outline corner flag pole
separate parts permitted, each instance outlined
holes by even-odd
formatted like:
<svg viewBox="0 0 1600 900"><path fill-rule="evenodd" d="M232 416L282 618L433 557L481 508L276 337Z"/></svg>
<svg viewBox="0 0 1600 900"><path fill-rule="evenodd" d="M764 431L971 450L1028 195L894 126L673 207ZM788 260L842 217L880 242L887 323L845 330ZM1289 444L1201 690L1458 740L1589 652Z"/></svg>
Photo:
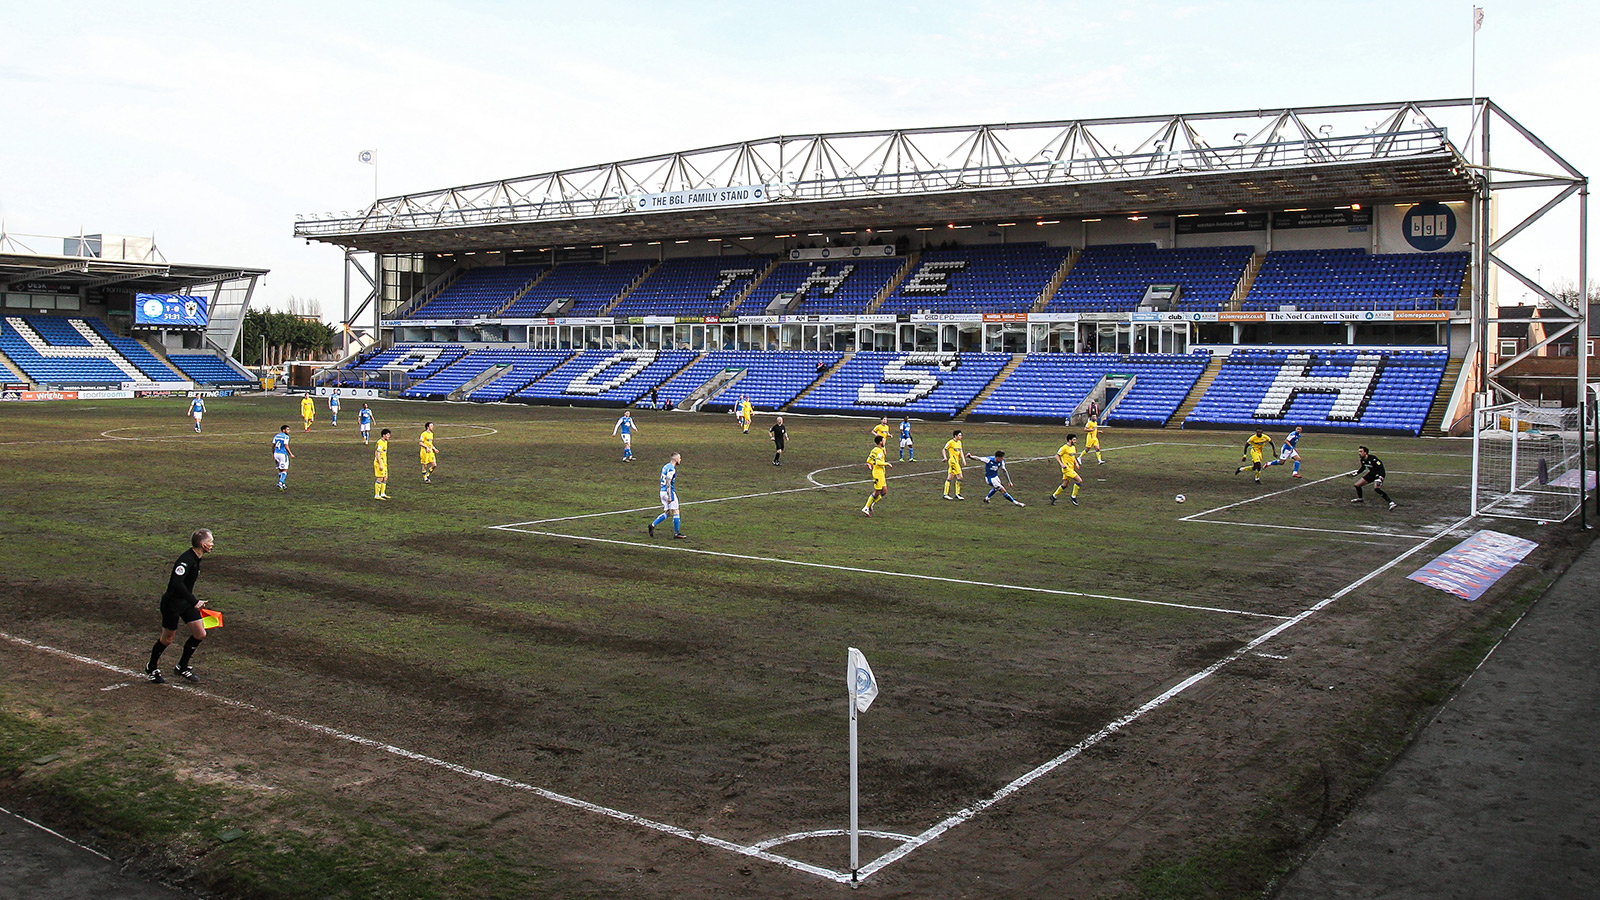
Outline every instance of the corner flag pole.
<svg viewBox="0 0 1600 900"><path fill-rule="evenodd" d="M849 770L850 862L852 883L856 881L859 867L858 794L857 705L858 692L854 658L856 651L851 647L847 652L847 683L849 687Z"/></svg>

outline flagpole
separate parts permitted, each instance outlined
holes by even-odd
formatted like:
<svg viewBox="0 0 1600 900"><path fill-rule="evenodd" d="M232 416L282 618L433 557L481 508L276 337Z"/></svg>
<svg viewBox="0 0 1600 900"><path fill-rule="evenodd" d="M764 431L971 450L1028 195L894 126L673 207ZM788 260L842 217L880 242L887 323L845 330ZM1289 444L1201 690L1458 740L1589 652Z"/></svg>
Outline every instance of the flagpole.
<svg viewBox="0 0 1600 900"><path fill-rule="evenodd" d="M859 865L858 796L857 709L857 682L852 653L847 648L847 683L849 687L849 765L850 769L849 786L850 844L851 859L850 863L852 883L856 882Z"/></svg>
<svg viewBox="0 0 1600 900"><path fill-rule="evenodd" d="M1472 156L1473 146L1473 139L1479 120L1479 112L1478 95L1476 89L1476 44L1477 34L1481 27L1482 19L1482 8L1474 6L1472 13L1473 27L1471 45L1471 62L1470 81L1471 107L1471 122L1466 140L1466 146L1469 162Z"/></svg>

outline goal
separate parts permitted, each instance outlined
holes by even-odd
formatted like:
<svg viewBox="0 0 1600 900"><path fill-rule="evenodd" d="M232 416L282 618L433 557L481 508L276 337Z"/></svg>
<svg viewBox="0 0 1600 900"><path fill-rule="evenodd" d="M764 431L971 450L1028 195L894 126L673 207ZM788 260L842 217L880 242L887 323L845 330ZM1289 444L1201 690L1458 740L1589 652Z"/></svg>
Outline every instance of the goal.
<svg viewBox="0 0 1600 900"><path fill-rule="evenodd" d="M1480 408L1475 413L1471 498L1473 515L1536 520L1542 522L1562 521L1578 512L1584 499L1584 481L1594 484L1594 469L1587 465L1580 436L1578 408L1539 407L1521 401Z"/></svg>

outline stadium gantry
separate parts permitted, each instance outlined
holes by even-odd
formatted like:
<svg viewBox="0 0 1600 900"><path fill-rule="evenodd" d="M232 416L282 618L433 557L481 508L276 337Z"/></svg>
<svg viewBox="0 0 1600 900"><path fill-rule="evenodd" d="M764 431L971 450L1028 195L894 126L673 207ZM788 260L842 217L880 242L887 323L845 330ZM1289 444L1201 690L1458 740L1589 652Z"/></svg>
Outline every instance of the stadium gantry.
<svg viewBox="0 0 1600 900"><path fill-rule="evenodd" d="M331 378L386 382L410 396L617 404L648 400L719 409L743 392L763 396L769 408L1029 419L1075 415L1095 402L1107 420L1179 425L1197 407L1206 425L1306 424L1422 433L1457 426L1508 366L1559 341L1586 340L1582 310L1506 262L1502 246L1576 196L1578 272L1582 280L1585 178L1491 101L1463 99L777 137L382 199L356 214L298 217L295 235L345 249L347 326L368 315L382 345ZM1493 340L1499 319L1490 270L1507 274L1542 297L1542 338L1504 349ZM1554 195L1509 229L1493 233L1506 191L1541 188ZM804 366L761 362L772 353L807 354ZM348 287L364 280L372 289L359 302ZM1490 166L1490 127L1501 143Z"/></svg>

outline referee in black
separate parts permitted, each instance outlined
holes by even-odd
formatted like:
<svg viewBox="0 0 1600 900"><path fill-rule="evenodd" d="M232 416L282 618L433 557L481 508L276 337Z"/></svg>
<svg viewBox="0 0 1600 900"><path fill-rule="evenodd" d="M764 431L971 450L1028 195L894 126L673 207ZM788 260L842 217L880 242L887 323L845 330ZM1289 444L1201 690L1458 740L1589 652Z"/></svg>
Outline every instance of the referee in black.
<svg viewBox="0 0 1600 900"><path fill-rule="evenodd" d="M773 426L768 429L775 446L775 453L773 461L774 466L781 466L781 455L785 449L786 437L786 429L781 416L778 416Z"/></svg>
<svg viewBox="0 0 1600 900"><path fill-rule="evenodd" d="M202 558L211 551L214 545L213 534L207 529L198 529L191 534L191 548L180 556L172 568L168 586L160 602L162 629L160 636L153 646L145 674L152 683L165 683L159 667L159 660L163 652L173 641L181 623L187 624L190 636L185 642L179 662L173 671L178 676L197 684L199 680L190 666L192 656L206 635L201 609L206 603L196 599L192 589L197 578Z"/></svg>
<svg viewBox="0 0 1600 900"><path fill-rule="evenodd" d="M1397 505L1382 487L1386 473L1384 463L1376 456L1370 453L1366 446L1358 446L1358 469L1353 473L1357 478L1354 488L1356 496L1350 502L1356 505L1363 502L1362 491L1363 485L1371 485L1379 497L1388 504L1388 510L1394 510Z"/></svg>

